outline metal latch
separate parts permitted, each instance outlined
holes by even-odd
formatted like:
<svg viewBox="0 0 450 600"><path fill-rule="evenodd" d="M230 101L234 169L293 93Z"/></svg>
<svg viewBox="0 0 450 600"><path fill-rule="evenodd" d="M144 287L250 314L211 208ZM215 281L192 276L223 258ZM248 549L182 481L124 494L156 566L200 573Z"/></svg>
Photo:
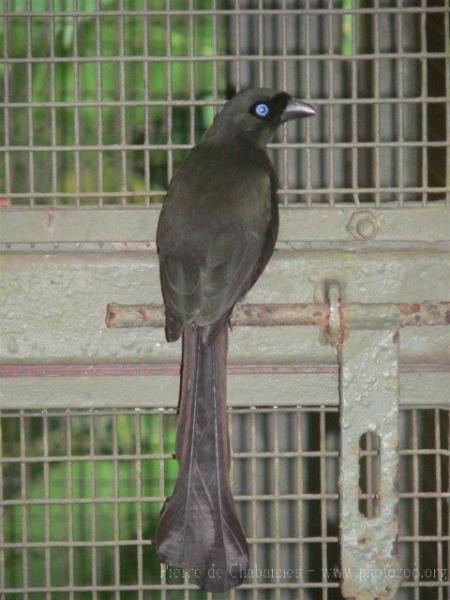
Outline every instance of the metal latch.
<svg viewBox="0 0 450 600"><path fill-rule="evenodd" d="M339 487L340 501L341 588L344 596L360 600L393 599L401 579L396 544L398 533L398 518L396 510L398 499L397 487L399 406L399 328L406 326L450 325L450 302L434 302L387 304L373 304L343 303L338 282L327 282L326 287L327 302L320 304L242 304L235 307L231 324L238 326L263 326L316 325L321 327L327 340L336 347L339 365L339 383L341 434ZM377 510L365 515L360 510L360 480L361 440L371 434L379 441L377 490L375 496ZM106 322L109 328L164 327L164 307L159 305L130 305L108 304Z"/></svg>

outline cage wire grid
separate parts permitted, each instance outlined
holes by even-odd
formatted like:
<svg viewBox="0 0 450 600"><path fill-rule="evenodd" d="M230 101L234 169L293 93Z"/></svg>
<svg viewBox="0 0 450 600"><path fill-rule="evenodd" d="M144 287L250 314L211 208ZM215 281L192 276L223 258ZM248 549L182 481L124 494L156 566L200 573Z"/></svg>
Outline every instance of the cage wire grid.
<svg viewBox="0 0 450 600"><path fill-rule="evenodd" d="M162 201L174 169L207 128L231 89L259 85L285 89L318 107L319 117L285 128L270 146L280 179L280 203L290 207L349 205L423 207L450 202L448 173L450 161L450 77L449 0L377 0L373 1L321 0L289 1L143 0L3 0L0 37L3 56L1 63L0 176L1 204L26 209L38 207L147 207ZM159 567L150 543L161 505L174 483L175 412L168 410L79 411L71 407L60 411L1 411L0 510L0 587L4 600L156 598L206 598L185 575ZM339 438L338 413L335 407L281 408L231 410L233 484L243 524L250 541L254 571L242 587L228 595L239 600L340 598L337 479ZM398 599L448 598L450 561L449 411L430 409L402 409L399 550L405 575ZM377 504L372 482L378 451L368 441L362 449L361 509L370 514Z"/></svg>
<svg viewBox="0 0 450 600"><path fill-rule="evenodd" d="M450 162L450 81L449 0L382 0L354 2L350 0L306 0L300 4L289 0L238 2L211 0L4 0L2 19L2 86L0 136L4 150L0 165L0 188L5 201L15 206L121 206L145 206L162 201L174 168L208 127L214 114L222 105L229 89L260 85L287 89L318 107L318 118L286 127L270 147L280 175L280 200L284 205L301 206L363 203L376 206L426 205L430 201L450 201L448 170Z"/></svg>
<svg viewBox="0 0 450 600"><path fill-rule="evenodd" d="M2 529L0 570L4 598L97 598L101 600L112 598L205 598L209 595L197 589L187 574L160 566L150 543L162 504L174 481L176 468L173 456L176 414L172 409L124 410L5 411L1 412L2 456L0 463ZM250 576L240 588L229 593L231 599L339 598L338 489L337 485L339 434L337 407L230 409L232 452L232 479L240 516L250 544L252 560ZM450 430L450 410L402 409L400 445L400 533L398 544L404 578L397 599L435 598L445 600L450 589L448 576L450 536L449 518ZM375 501L374 492L367 488L359 500ZM361 454L367 459L377 453L366 448Z"/></svg>

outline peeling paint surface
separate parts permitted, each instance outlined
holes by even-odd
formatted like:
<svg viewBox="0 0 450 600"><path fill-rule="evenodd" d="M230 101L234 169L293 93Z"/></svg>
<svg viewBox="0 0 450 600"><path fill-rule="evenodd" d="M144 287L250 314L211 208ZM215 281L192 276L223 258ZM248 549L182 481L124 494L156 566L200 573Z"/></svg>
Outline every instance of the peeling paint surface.
<svg viewBox="0 0 450 600"><path fill-rule="evenodd" d="M180 354L177 344L166 344L162 329L141 328L107 329L105 322L106 305L112 302L123 304L162 303L156 254L149 250L136 252L65 252L5 253L0 259L2 305L0 317L1 339L0 362L7 364L40 363L175 362ZM393 253L375 252L369 256L336 251L302 252L276 252L258 283L245 298L245 303L314 303L315 289L325 280L338 280L342 291L344 307L351 303L420 303L425 300L448 301L450 297L450 253ZM335 363L335 351L321 340L316 326L290 326L289 333L282 327L244 329L236 327L230 339L230 360L238 362L278 362L282 364L308 362ZM401 329L402 360L417 363L431 362L450 363L450 327L442 326Z"/></svg>
<svg viewBox="0 0 450 600"><path fill-rule="evenodd" d="M394 598L399 582L399 562L395 552L395 543L399 527L396 509L398 498L396 483L398 463L399 375L399 338L397 329L373 330L350 330L344 343L339 349L340 379L341 429L340 501L340 535L342 567L343 571L342 592L345 597L360 600L386 600ZM380 459L379 514L371 519L360 513L358 506L359 480L359 442L361 435L369 431L375 433L381 438Z"/></svg>

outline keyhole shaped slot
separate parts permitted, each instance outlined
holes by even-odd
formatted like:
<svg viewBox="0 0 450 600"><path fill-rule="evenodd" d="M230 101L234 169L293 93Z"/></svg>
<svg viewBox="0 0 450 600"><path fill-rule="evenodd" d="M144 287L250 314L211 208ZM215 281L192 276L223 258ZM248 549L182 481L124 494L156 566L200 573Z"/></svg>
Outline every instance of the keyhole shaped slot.
<svg viewBox="0 0 450 600"><path fill-rule="evenodd" d="M366 432L359 438L359 483L360 493L358 503L359 512L364 516L368 518L374 518L380 514L379 484L380 478L380 438L375 432Z"/></svg>

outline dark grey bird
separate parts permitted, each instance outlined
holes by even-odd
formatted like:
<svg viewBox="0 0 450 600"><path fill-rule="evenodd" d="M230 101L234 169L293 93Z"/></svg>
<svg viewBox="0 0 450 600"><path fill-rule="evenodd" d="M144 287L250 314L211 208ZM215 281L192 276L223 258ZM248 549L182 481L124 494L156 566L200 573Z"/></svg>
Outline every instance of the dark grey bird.
<svg viewBox="0 0 450 600"><path fill-rule="evenodd" d="M228 324L234 306L250 289L260 276L273 252L278 232L277 178L266 150L266 144L280 125L290 120L315 115L315 109L283 92L259 88L241 92L228 101L200 142L179 167L172 180L159 220L157 236L161 282L166 314L166 336L169 343L183 336L183 347L176 454L179 465L179 473L173 494L164 505L155 540L156 549L160 560L173 566L191 570L199 586L210 591L224 591L241 583L249 566L249 549L238 518L230 484L230 456L226 404L226 368Z"/></svg>

